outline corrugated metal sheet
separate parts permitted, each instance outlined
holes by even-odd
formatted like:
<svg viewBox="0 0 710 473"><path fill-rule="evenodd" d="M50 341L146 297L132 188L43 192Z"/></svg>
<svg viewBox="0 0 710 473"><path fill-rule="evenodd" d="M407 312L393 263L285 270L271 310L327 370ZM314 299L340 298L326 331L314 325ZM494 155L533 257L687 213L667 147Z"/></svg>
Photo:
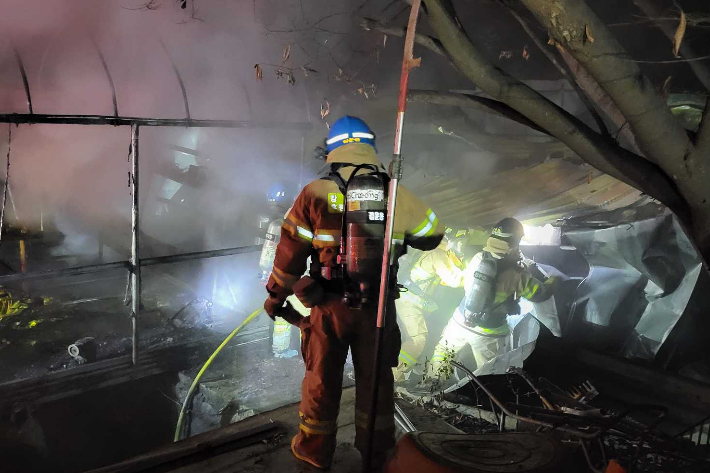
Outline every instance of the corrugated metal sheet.
<svg viewBox="0 0 710 473"><path fill-rule="evenodd" d="M565 160L552 160L542 163L500 172L490 176L444 177L428 177L420 172L415 172L403 179L403 184L416 192L431 206L447 225L467 227L492 224L508 215L532 223L542 223L551 222L560 218L595 212L604 209L609 210L629 205L643 199L642 193L619 181L588 166L578 165Z"/></svg>

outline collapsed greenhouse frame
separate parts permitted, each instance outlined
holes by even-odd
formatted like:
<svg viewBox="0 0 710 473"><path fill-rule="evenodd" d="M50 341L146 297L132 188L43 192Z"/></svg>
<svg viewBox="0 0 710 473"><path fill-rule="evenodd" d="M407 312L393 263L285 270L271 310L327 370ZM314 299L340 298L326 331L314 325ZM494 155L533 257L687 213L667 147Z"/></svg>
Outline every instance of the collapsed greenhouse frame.
<svg viewBox="0 0 710 473"><path fill-rule="evenodd" d="M11 274L0 276L0 283L42 280L65 276L74 276L126 268L128 272L126 290L126 303L130 300L132 351L132 362L134 366L138 364L139 352L139 338L138 319L140 315L141 287L141 267L255 252L261 250L261 244L187 253L140 259L140 207L139 203L140 161L140 128L145 126L152 127L217 128L231 129L244 128L287 129L305 131L312 128L311 122L260 122L236 120L191 119L187 93L181 76L164 45L163 49L170 60L171 65L182 94L186 118L182 119L166 118L124 117L119 115L115 87L107 63L99 48L95 45L111 90L114 115L82 115L34 114L31 91L21 56L17 50L14 51L19 71L22 78L29 113L0 114L0 123L6 123L10 126L23 124L85 125L118 127L131 126L130 155L131 167L129 182L132 197L131 222L131 257L127 260L51 270ZM11 136L10 131L8 145L8 170L10 156ZM9 185L9 174L5 180L5 190ZM0 228L0 244L2 240L2 232Z"/></svg>

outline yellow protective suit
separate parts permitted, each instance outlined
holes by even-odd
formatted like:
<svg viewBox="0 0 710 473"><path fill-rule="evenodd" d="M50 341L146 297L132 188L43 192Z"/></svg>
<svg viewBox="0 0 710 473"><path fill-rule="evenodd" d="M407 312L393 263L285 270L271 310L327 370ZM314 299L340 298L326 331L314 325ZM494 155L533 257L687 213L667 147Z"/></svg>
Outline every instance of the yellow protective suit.
<svg viewBox="0 0 710 473"><path fill-rule="evenodd" d="M463 286L463 272L462 263L453 251L447 250L447 244L443 241L436 249L421 256L411 269L410 276L409 290L400 293L400 298L396 300L397 317L403 336L403 341L399 356L399 364L394 370L395 381L404 381L408 374L419 362L419 357L426 346L428 330L425 317L439 308L431 297L438 286L444 286L456 288Z"/></svg>

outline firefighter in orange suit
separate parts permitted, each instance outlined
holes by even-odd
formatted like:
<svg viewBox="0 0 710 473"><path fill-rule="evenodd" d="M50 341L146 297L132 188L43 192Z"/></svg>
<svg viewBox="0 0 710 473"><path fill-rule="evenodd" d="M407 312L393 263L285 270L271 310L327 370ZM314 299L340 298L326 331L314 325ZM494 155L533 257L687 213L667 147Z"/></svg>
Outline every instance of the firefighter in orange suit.
<svg viewBox="0 0 710 473"><path fill-rule="evenodd" d="M310 317L298 321L302 334L302 350L306 367L299 413L300 429L291 444L293 454L299 459L323 469L330 467L336 445L337 420L342 388L343 369L349 347L352 352L356 384L356 447L364 454L374 363L377 303L354 309L343 301L342 285L332 275L337 274L344 206L343 185L355 171L360 175L364 170L355 167L361 165L384 171L376 154L374 134L362 120L347 116L336 121L330 129L326 143L331 173L329 177L312 182L303 189L285 218L271 276L267 284L268 297L264 309L272 317L283 313L285 299L295 291L306 307L312 308ZM384 462L385 452L395 445L394 409L392 368L396 366L401 342L395 311L396 281L393 277L390 283L392 297L388 304L383 355L379 378L379 392L372 465ZM444 227L433 212L408 190L400 186L397 196L394 232L395 257L402 256L406 244L422 250L433 250L443 239ZM306 268L307 258L312 255L309 277L300 279ZM371 282L379 288L379 280Z"/></svg>

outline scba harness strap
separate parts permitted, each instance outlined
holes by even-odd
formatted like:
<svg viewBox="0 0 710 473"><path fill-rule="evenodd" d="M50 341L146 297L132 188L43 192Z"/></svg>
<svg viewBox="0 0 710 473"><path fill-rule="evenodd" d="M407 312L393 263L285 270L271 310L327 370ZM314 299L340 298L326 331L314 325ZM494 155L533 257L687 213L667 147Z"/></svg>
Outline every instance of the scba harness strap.
<svg viewBox="0 0 710 473"><path fill-rule="evenodd" d="M382 255L377 242L384 243L384 227L387 215L386 206L389 177L380 166L369 164L336 163L331 166L330 173L321 179L334 181L343 196L335 199L342 203L340 251L334 267L321 267L320 274L322 279L340 282L345 299L351 307L369 304L374 290L376 273L379 273L380 265L375 266L371 263ZM353 168L346 180L339 171L344 168ZM371 282L368 273L373 277Z"/></svg>

